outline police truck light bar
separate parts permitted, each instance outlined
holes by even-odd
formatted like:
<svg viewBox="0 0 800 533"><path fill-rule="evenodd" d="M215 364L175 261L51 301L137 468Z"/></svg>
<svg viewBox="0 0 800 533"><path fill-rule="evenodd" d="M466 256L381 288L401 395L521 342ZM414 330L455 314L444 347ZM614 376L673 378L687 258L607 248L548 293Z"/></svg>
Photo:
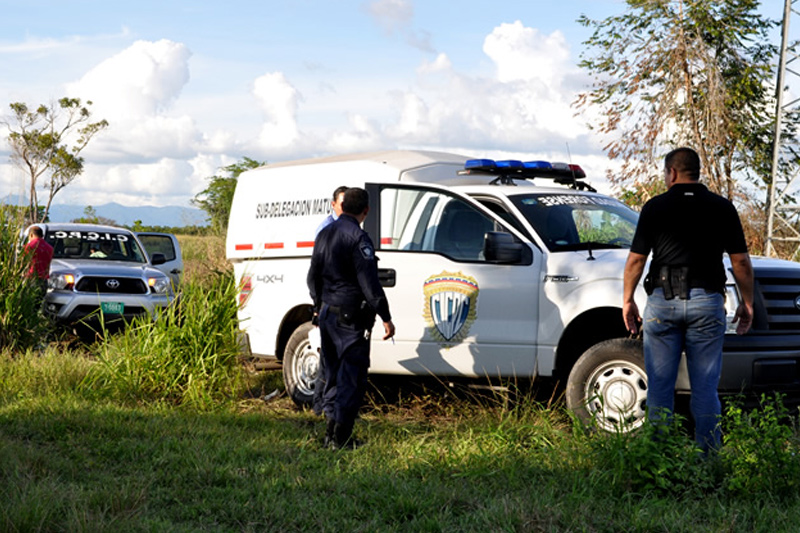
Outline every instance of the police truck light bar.
<svg viewBox="0 0 800 533"><path fill-rule="evenodd" d="M531 161L525 162L514 160L471 159L466 161L463 171L459 171L459 175L473 175L482 174L496 176L492 184L513 184L513 180L518 179L524 180L538 178L548 178L559 184L568 185L572 188L596 192L596 190L586 183L578 180L586 177L585 173L579 165L556 162L552 163L545 161Z"/></svg>

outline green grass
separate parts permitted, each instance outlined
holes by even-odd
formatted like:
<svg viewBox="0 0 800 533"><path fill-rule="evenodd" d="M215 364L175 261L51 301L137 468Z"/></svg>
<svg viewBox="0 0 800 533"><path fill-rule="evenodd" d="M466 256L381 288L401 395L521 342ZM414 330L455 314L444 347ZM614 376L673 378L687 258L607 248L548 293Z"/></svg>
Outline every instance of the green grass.
<svg viewBox="0 0 800 533"><path fill-rule="evenodd" d="M94 532L285 531L566 531L585 532L654 531L761 532L796 531L800 520L800 436L780 398L765 398L760 409L748 410L729 404L724 417L725 442L720 455L702 461L680 424L657 442L649 426L636 435L600 435L578 427L559 401L539 401L512 386L512 393L467 391L439 386L412 389L387 383L372 390L355 430L368 444L352 452L336 452L321 448L323 421L281 396L266 403L258 398L283 387L279 371L251 373L236 354L234 289L229 272L208 267L186 284L180 305L153 322L142 321L92 347L52 343L48 348L0 348L0 531Z"/></svg>
<svg viewBox="0 0 800 533"><path fill-rule="evenodd" d="M97 363L86 378L86 389L96 391L101 398L111 398L124 402L166 402L176 405L213 409L220 401L238 394L241 384L239 352L236 336L236 286L231 275L223 274L207 278L205 285L186 284L182 289L178 304L170 307L154 320L146 317L136 321L119 334L107 337L107 341L96 346L94 351Z"/></svg>
<svg viewBox="0 0 800 533"><path fill-rule="evenodd" d="M737 491L726 482L745 473L730 469L720 461L699 462L695 453L674 453L690 447L687 437L674 433L663 447L653 449L651 438L593 435L574 430L573 422L558 404L549 408L526 397L514 403L498 397L459 397L446 393L410 395L390 405L371 399L355 429L368 445L352 452L335 452L321 448L322 421L309 412L296 409L285 396L264 404L257 396L282 386L279 371L243 375L249 382L239 397L220 401L216 410L173 407L169 402L146 401L139 405L96 397L79 377L97 363L76 352L4 358L0 363L4 386L33 387L24 394L5 394L0 402L0 531L762 531L795 531L800 508L796 491L759 486L748 492ZM659 474L673 484L661 487L641 471L657 472L665 460L673 471ZM777 422L760 427L765 435L777 435ZM703 482L673 472L677 469L705 478ZM51 364L65 370L62 378L45 368ZM792 435L785 435L787 447L794 446Z"/></svg>

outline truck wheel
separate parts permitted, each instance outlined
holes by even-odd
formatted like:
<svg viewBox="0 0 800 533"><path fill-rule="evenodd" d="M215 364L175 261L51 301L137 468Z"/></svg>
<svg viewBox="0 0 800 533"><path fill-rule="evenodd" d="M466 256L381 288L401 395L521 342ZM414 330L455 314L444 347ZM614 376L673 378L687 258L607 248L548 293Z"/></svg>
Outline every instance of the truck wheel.
<svg viewBox="0 0 800 533"><path fill-rule="evenodd" d="M298 406L310 406L313 402L313 396L320 365L320 354L312 348L308 338L309 333L314 327L309 321L300 325L292 334L286 346L283 359L283 375L285 387L288 394Z"/></svg>
<svg viewBox="0 0 800 533"><path fill-rule="evenodd" d="M647 377L645 371L642 342L638 340L618 338L605 341L591 347L581 356L572 369L568 378L566 392L567 405L585 425L611 432L630 432L641 426L646 418Z"/></svg>

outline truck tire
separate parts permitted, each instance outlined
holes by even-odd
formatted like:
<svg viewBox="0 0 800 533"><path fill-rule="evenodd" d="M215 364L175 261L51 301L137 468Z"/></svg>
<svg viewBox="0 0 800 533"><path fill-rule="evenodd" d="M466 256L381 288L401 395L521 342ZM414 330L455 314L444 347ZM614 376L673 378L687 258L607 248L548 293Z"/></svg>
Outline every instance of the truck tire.
<svg viewBox="0 0 800 533"><path fill-rule="evenodd" d="M585 426L611 432L630 432L640 427L646 418L647 377L645 371L642 342L638 340L619 338L605 341L592 346L581 356L573 367L567 380L566 395L567 405Z"/></svg>
<svg viewBox="0 0 800 533"><path fill-rule="evenodd" d="M312 406L315 386L320 367L320 354L312 348L308 338L310 331L315 327L309 322L305 322L295 329L288 341L285 349L282 366L284 383L287 393L299 407Z"/></svg>

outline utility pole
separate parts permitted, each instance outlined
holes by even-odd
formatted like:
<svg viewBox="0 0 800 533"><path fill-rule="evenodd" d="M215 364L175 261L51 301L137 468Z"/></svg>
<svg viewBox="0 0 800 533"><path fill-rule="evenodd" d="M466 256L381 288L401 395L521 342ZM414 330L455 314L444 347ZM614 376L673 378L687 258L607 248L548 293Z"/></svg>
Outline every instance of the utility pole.
<svg viewBox="0 0 800 533"><path fill-rule="evenodd" d="M800 206L788 204L784 201L798 175L790 175L780 166L781 154L791 157L797 147L787 147L788 141L782 134L783 128L783 118L787 111L798 102L800 98L784 104L789 75L800 78L800 73L790 68L799 57L797 52L798 42L789 43L789 35L790 23L793 16L800 18L800 14L792 7L798 0L785 0L782 28L782 40L779 64L776 79L776 98L775 127L771 177L767 195L767 229L765 255L774 257L778 255L774 245L778 242L794 242L795 247L789 259L794 259L800 249L800 233L791 222L790 218L800 212Z"/></svg>

